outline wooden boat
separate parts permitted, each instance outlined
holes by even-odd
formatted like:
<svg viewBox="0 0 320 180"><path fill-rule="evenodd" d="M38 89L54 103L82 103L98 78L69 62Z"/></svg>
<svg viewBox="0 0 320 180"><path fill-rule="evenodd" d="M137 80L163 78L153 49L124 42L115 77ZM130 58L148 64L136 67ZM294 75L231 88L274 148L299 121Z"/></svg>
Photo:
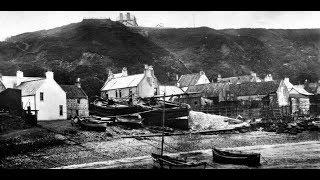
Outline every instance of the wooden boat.
<svg viewBox="0 0 320 180"><path fill-rule="evenodd" d="M164 117L166 121L169 119L173 119L185 116L188 116L189 114L190 109L187 107L173 107L175 108L171 108L165 109L165 113L163 115L163 109L155 109L153 110L140 113L140 116L144 119L143 122L144 125L148 125L161 126L162 124L162 120Z"/></svg>
<svg viewBox="0 0 320 180"><path fill-rule="evenodd" d="M187 162L185 158L185 160L178 159L163 155L164 137L165 132L163 130L162 132L161 151L160 155L152 153L151 156L153 159L153 166L154 168L167 169L191 169L195 168L197 169L202 168L200 169L205 169L207 164L206 162L199 162L195 161ZM141 116L149 120L155 119L158 125L162 124L162 130L164 127L166 118L171 117L171 118L184 116L188 115L190 109L188 107L184 108L173 108L165 109L165 105L164 103L163 109L157 109L156 111L152 111L147 113L140 113L140 117ZM165 95L164 93L163 100L165 100Z"/></svg>
<svg viewBox="0 0 320 180"><path fill-rule="evenodd" d="M117 124L124 125L129 127L136 128L142 127L142 119L137 116L132 116L134 115L130 116L129 115L127 116L120 116L116 117L115 121L116 123Z"/></svg>
<svg viewBox="0 0 320 180"><path fill-rule="evenodd" d="M151 155L153 159L153 166L154 168L163 169L205 169L207 164L206 162L187 162L186 160L182 160L177 158L173 158L168 156L163 155L163 156L156 154L152 153Z"/></svg>
<svg viewBox="0 0 320 180"><path fill-rule="evenodd" d="M79 123L80 127L83 129L87 130L92 129L96 130L105 131L107 127L107 123L109 122L96 120L84 119L84 120L80 120Z"/></svg>
<svg viewBox="0 0 320 180"><path fill-rule="evenodd" d="M213 161L215 162L227 164L235 164L251 166L260 166L260 153L246 153L239 151L221 150L214 148L212 149L213 157Z"/></svg>
<svg viewBox="0 0 320 180"><path fill-rule="evenodd" d="M111 116L122 115L131 114L139 112L141 112L149 110L149 109L144 108L141 106L137 105L133 105L129 106L130 105L116 104L107 104L105 100L97 99L91 104L90 105L90 114L107 117L107 116Z"/></svg>

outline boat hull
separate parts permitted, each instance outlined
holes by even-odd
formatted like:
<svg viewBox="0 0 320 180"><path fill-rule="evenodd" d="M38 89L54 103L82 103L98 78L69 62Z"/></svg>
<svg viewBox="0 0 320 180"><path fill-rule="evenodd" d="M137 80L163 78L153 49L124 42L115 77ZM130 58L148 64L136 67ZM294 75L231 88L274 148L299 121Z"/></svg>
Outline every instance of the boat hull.
<svg viewBox="0 0 320 180"><path fill-rule="evenodd" d="M146 111L148 109L145 109L139 106L135 106L121 107L104 107L95 105L91 105L90 112L90 113L95 115L107 117L108 116L124 115L128 114L132 114L134 113Z"/></svg>
<svg viewBox="0 0 320 180"><path fill-rule="evenodd" d="M101 123L84 122L83 122L80 122L80 127L83 129L87 130L91 129L94 130L105 131L107 127L107 122Z"/></svg>
<svg viewBox="0 0 320 180"><path fill-rule="evenodd" d="M218 163L229 164L234 164L251 166L255 167L256 166L260 166L260 156L262 156L258 153L244 153L240 152L224 151L214 148L212 149L213 157L213 161Z"/></svg>
<svg viewBox="0 0 320 180"><path fill-rule="evenodd" d="M205 169L207 164L206 162L202 162L196 163L198 162L192 163L188 162L181 160L180 160L166 156L162 156L162 158L160 155L152 154L153 162L153 168L158 169Z"/></svg>
<svg viewBox="0 0 320 180"><path fill-rule="evenodd" d="M158 109L156 110L143 113L140 114L143 119L143 124L146 125L158 126L162 126L162 121L164 116L165 118L165 125L169 124L168 123L168 120L177 118L190 115L189 114L189 109L187 108L173 108L169 109L166 109L165 111L165 115L163 115L163 111L162 109Z"/></svg>

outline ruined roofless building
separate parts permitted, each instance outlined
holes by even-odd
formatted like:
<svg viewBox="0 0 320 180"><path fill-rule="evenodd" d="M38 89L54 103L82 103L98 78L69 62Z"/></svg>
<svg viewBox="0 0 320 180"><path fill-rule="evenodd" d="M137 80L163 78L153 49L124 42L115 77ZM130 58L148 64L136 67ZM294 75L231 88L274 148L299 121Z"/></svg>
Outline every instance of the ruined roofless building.
<svg viewBox="0 0 320 180"><path fill-rule="evenodd" d="M122 13L120 13L116 20L116 21L120 22L126 26L138 26L136 19L137 18L133 15L131 14L130 16L130 13L126 13L125 15Z"/></svg>

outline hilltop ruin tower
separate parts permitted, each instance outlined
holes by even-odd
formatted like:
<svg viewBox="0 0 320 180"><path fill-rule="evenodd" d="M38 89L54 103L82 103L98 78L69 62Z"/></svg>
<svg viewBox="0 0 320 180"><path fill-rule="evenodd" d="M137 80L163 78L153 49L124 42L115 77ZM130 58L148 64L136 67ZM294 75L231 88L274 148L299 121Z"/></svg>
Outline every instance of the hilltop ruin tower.
<svg viewBox="0 0 320 180"><path fill-rule="evenodd" d="M125 15L122 13L120 13L118 17L117 16L116 21L120 22L125 25L128 26L136 26L134 27L138 26L137 22L136 21L136 17L133 15L131 14L130 16L130 13L126 13Z"/></svg>

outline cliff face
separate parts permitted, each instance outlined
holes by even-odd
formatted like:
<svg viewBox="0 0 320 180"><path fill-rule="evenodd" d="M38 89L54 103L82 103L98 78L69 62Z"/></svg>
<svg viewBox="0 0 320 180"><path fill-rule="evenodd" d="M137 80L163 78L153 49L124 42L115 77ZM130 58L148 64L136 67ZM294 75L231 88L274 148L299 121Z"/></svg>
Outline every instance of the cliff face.
<svg viewBox="0 0 320 180"><path fill-rule="evenodd" d="M134 27L130 28L108 19L86 19L81 22L51 29L21 34L10 38L6 41L0 43L0 73L7 75L14 75L17 69L24 71L25 76L43 76L45 69L52 69L55 73L55 79L62 84L73 84L77 77L81 77L83 87L89 96L97 94L107 76L107 69L111 69L116 73L121 72L122 67L127 67L129 75L143 72L143 64L154 65L155 74L161 83L166 83L174 79L175 74L183 74L193 72L205 71L210 80L214 80L220 74L224 77L248 74L253 71L262 77L270 73L276 78L282 78L288 76L293 83L303 82L306 78L312 81L317 80L320 75L318 69L320 68L319 57L320 33L319 29L284 30L276 29L235 29L215 30L207 27L195 28L181 28L175 29Z"/></svg>

